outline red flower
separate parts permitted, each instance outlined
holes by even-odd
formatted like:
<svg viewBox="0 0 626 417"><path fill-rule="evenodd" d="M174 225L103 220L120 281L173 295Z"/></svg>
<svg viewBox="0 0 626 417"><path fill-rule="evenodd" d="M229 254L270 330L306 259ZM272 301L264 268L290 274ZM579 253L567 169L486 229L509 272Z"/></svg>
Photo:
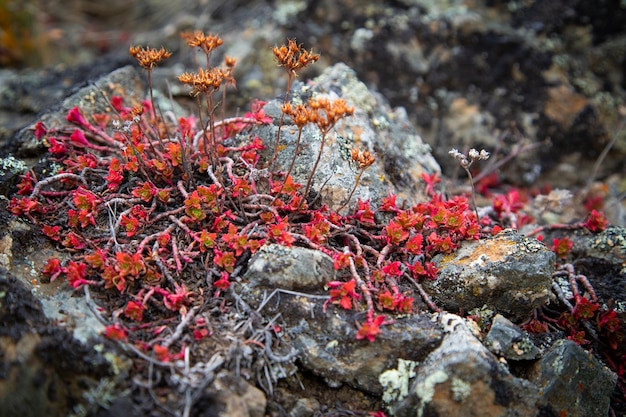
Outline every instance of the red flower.
<svg viewBox="0 0 626 417"><path fill-rule="evenodd" d="M17 186L19 195L30 195L34 189L34 184L36 183L36 179L32 175L31 171L28 171L27 173L21 176L21 181Z"/></svg>
<svg viewBox="0 0 626 417"><path fill-rule="evenodd" d="M124 99L122 96L115 95L111 97L111 104L114 109L118 112L122 111L123 107L123 103Z"/></svg>
<svg viewBox="0 0 626 417"><path fill-rule="evenodd" d="M409 232L404 229L396 222L392 220L388 224L385 229L387 235L390 243L398 245L409 237Z"/></svg>
<svg viewBox="0 0 626 417"><path fill-rule="evenodd" d="M351 257L351 253L338 253L334 255L333 256L333 266L335 270L339 270L345 268L346 268L350 265L349 261Z"/></svg>
<svg viewBox="0 0 626 417"><path fill-rule="evenodd" d="M157 188L151 182L147 181L139 184L141 185L134 188L131 192L133 196L141 199L146 202L150 202L157 192Z"/></svg>
<svg viewBox="0 0 626 417"><path fill-rule="evenodd" d="M547 333L549 330L548 325L545 323L539 322L537 319L533 318L526 324L522 326L523 330L524 330L530 333Z"/></svg>
<svg viewBox="0 0 626 417"><path fill-rule="evenodd" d="M395 277L400 276L404 273L403 272L400 268L400 264L401 265L399 261L394 261L384 266L382 269L385 274Z"/></svg>
<svg viewBox="0 0 626 417"><path fill-rule="evenodd" d="M372 319L368 319L359 329L356 336L356 340L367 339L371 342L374 342L375 338L380 332L380 326L384 324L385 316L379 315Z"/></svg>
<svg viewBox="0 0 626 417"><path fill-rule="evenodd" d="M202 229L199 234L196 234L196 238L200 244L200 251L203 252L215 246L215 242L217 238L217 233L210 233L206 230Z"/></svg>
<svg viewBox="0 0 626 417"><path fill-rule="evenodd" d="M85 278L86 264L82 263L78 263L73 261L70 261L64 272L65 272L68 283L75 289L80 287L88 283Z"/></svg>
<svg viewBox="0 0 626 417"><path fill-rule="evenodd" d="M75 129L73 133L71 134L70 139L74 144L84 147L88 147L90 145L86 138L86 137L83 131L79 129Z"/></svg>
<svg viewBox="0 0 626 417"><path fill-rule="evenodd" d="M572 312L572 316L577 319L583 318L588 319L592 318L599 307L597 303L591 302L584 296L576 296L576 304Z"/></svg>
<svg viewBox="0 0 626 417"><path fill-rule="evenodd" d="M101 269L105 266L107 258L107 252L101 249L97 249L94 253L90 255L86 255L84 258L87 263L93 268L97 269Z"/></svg>
<svg viewBox="0 0 626 417"><path fill-rule="evenodd" d="M598 320L598 327L601 329L606 329L610 333L614 333L620 330L620 323L619 319L615 310L610 310L603 313L599 315Z"/></svg>
<svg viewBox="0 0 626 417"><path fill-rule="evenodd" d="M141 273L145 272L145 265L141 254L137 253L133 255L123 252L116 252L116 259L118 263L118 270L121 277L126 277L137 278Z"/></svg>
<svg viewBox="0 0 626 417"><path fill-rule="evenodd" d="M505 195L499 194L494 197L492 206L498 215L500 216L504 213L505 214L515 213L523 207L523 203L520 197L518 189L513 189Z"/></svg>
<svg viewBox="0 0 626 417"><path fill-rule="evenodd" d="M573 243L570 238L566 237L560 239L556 238L553 240L553 244L552 251L556 254L558 258L566 259L570 252L573 246Z"/></svg>
<svg viewBox="0 0 626 417"><path fill-rule="evenodd" d="M396 203L396 198L398 197L394 194L390 194L382 199L382 203L380 208L379 209L380 211L389 212L397 212L398 210Z"/></svg>
<svg viewBox="0 0 626 417"><path fill-rule="evenodd" d="M215 248L214 253L214 263L228 272L233 272L236 260L234 252L227 251L223 252Z"/></svg>
<svg viewBox="0 0 626 417"><path fill-rule="evenodd" d="M588 218L585 222L584 225L589 231L594 232L600 232L606 229L608 225L608 221L602 212L599 212L594 209L590 213Z"/></svg>
<svg viewBox="0 0 626 417"><path fill-rule="evenodd" d="M55 155L60 155L67 154L69 151L66 145L61 142L58 141L54 138L49 138L48 140L49 146L48 151L49 149L49 152Z"/></svg>
<svg viewBox="0 0 626 417"><path fill-rule="evenodd" d="M423 264L419 262L415 262L417 263L408 266L409 271L411 271L412 275L416 278L425 277L425 278L433 280L437 278L438 269L433 262L426 262Z"/></svg>
<svg viewBox="0 0 626 417"><path fill-rule="evenodd" d="M154 345L153 350L156 359L162 362L168 362L172 359L172 355L170 354L169 349L167 346L158 345Z"/></svg>
<svg viewBox="0 0 626 417"><path fill-rule="evenodd" d="M442 237L433 232L428 237L429 246L427 248L428 251L433 251L445 253L450 253L458 247L458 245L452 241L450 236Z"/></svg>
<svg viewBox="0 0 626 417"><path fill-rule="evenodd" d="M34 133L37 140L41 140L42 137L47 133L47 129L43 123L44 122L38 121L35 126Z"/></svg>
<svg viewBox="0 0 626 417"><path fill-rule="evenodd" d="M337 303L343 308L348 310L352 308L352 297L356 300L360 299L360 295L355 292L356 283L357 282L353 279L347 282L332 281L327 284L330 289L330 302Z"/></svg>
<svg viewBox="0 0 626 417"><path fill-rule="evenodd" d="M84 127L89 126L89 124L86 120L81 114L78 108L79 107L73 107L73 108L69 110L66 116L66 120L70 122Z"/></svg>
<svg viewBox="0 0 626 417"><path fill-rule="evenodd" d="M245 179L239 178L234 178L233 189L232 197L246 197L252 193L252 188L250 184Z"/></svg>
<svg viewBox="0 0 626 417"><path fill-rule="evenodd" d="M271 117L267 116L263 109L265 102L260 100L253 100L251 107L251 112L245 113L245 118L253 118L261 123L266 124L270 124L274 121Z"/></svg>
<svg viewBox="0 0 626 417"><path fill-rule="evenodd" d="M63 268L60 265L59 259L55 258L50 258L47 262L43 269L43 274L49 277L50 282L52 282L63 272Z"/></svg>
<svg viewBox="0 0 626 417"><path fill-rule="evenodd" d="M120 221L120 226L122 226L126 232L127 237L132 237L138 232L140 227L139 220L133 216L122 215Z"/></svg>
<svg viewBox="0 0 626 417"><path fill-rule="evenodd" d="M180 311L181 308L189 303L191 295L193 297L193 292L187 290L184 285L182 286L178 286L173 294L166 291L164 293L164 297L163 299L165 307L173 311Z"/></svg>
<svg viewBox="0 0 626 417"><path fill-rule="evenodd" d="M283 220L278 223L269 226L269 236L276 242L281 244L285 246L291 246L295 242L295 238L286 230L289 226L288 221Z"/></svg>
<svg viewBox="0 0 626 417"><path fill-rule="evenodd" d="M121 341L126 340L127 336L126 330L120 325L116 323L117 324L110 325L105 328L104 334L108 339L113 340L117 340Z"/></svg>
<svg viewBox="0 0 626 417"><path fill-rule="evenodd" d="M430 196L431 196L435 195L434 186L441 181L441 179L438 174L439 173L435 173L431 175L425 174L427 173L422 173L422 178L426 184L426 194Z"/></svg>
<svg viewBox="0 0 626 417"><path fill-rule="evenodd" d="M220 279L214 282L212 285L221 290L225 290L229 288L230 284L229 279L229 274L226 272L222 272Z"/></svg>
<svg viewBox="0 0 626 417"><path fill-rule="evenodd" d="M374 213L371 208L369 201L364 201L358 200L357 208L356 212L354 216L356 219L362 223L369 224L375 224Z"/></svg>
<svg viewBox="0 0 626 417"><path fill-rule="evenodd" d="M138 303L134 301L129 301L124 311L124 315L130 319L140 322L143 320L143 315L145 308L142 303Z"/></svg>
<svg viewBox="0 0 626 417"><path fill-rule="evenodd" d="M81 237L75 233L71 231L69 232L68 232L64 239L62 243L65 247L71 249L80 250L85 248L85 243Z"/></svg>
<svg viewBox="0 0 626 417"><path fill-rule="evenodd" d="M61 240L60 239L60 227L58 226L54 226L44 225L42 228L42 233L52 240L57 241Z"/></svg>
<svg viewBox="0 0 626 417"><path fill-rule="evenodd" d="M380 309L394 310L395 309L397 304L396 301L395 297L391 294L389 290L386 291L378 294L378 304Z"/></svg>
<svg viewBox="0 0 626 417"><path fill-rule="evenodd" d="M422 253L423 237L421 234L417 234L412 237L406 242L405 246L408 252L415 255L419 255Z"/></svg>

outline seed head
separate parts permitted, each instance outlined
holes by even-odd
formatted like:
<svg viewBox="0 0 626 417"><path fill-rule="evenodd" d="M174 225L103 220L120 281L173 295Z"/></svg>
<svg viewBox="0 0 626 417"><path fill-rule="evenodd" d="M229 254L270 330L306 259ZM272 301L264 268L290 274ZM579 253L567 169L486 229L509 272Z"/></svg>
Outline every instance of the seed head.
<svg viewBox="0 0 626 417"><path fill-rule="evenodd" d="M289 39L287 45L284 44L279 47L277 46L273 47L273 52L279 65L280 66L290 73L294 74L310 64L315 62L319 59L320 55L303 49L301 44L296 43L295 39Z"/></svg>
<svg viewBox="0 0 626 417"><path fill-rule="evenodd" d="M223 44L223 40L217 35L210 34L206 35L203 31L196 31L194 32L185 32L181 33L181 38L191 47L198 47L204 52L208 55L214 50Z"/></svg>
<svg viewBox="0 0 626 417"><path fill-rule="evenodd" d="M359 167L363 170L367 168L373 164L376 160L376 156L368 151L361 151L354 148L351 151L351 156L352 160L356 162Z"/></svg>
<svg viewBox="0 0 626 417"><path fill-rule="evenodd" d="M152 70L158 63L168 58L172 55L171 52L167 51L163 48L159 50L153 48L145 47L147 48L142 48L138 46L132 46L132 44L129 48L130 55L134 57L138 62L140 66L148 70Z"/></svg>

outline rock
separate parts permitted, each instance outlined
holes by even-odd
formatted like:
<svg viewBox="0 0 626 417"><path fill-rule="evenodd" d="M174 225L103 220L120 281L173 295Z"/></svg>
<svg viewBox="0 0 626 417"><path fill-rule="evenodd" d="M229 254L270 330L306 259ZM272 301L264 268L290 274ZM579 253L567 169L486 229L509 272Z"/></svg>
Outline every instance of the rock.
<svg viewBox="0 0 626 417"><path fill-rule="evenodd" d="M580 239L576 239L578 244L574 249L581 256L597 258L613 264L622 264L626 263L626 228L616 226L612 226L601 232L594 234L585 236Z"/></svg>
<svg viewBox="0 0 626 417"><path fill-rule="evenodd" d="M143 99L145 95L145 86L142 78L136 68L132 66L125 66L103 75L87 86L82 88L62 101L59 107L55 106L53 111L47 111L36 121L19 131L11 141L10 146L15 148L15 155L19 157L25 157L42 154L45 148L43 144L35 138L33 132L34 126L37 121L42 121L47 128L58 128L62 126L73 127L65 118L68 111L77 105L84 114L103 113L110 105L110 98L115 95L124 97L124 104L132 107Z"/></svg>
<svg viewBox="0 0 626 417"><path fill-rule="evenodd" d="M616 383L617 376L605 367L601 362L570 340L558 340L534 367L531 373L530 380L536 384L540 390L539 404L545 412L551 415L566 415L570 417L604 417L609 415L610 398Z"/></svg>
<svg viewBox="0 0 626 417"><path fill-rule="evenodd" d="M272 317L280 313L280 317L285 323L286 340L297 350L297 358L303 367L324 378L330 387L337 387L344 383L372 394L381 395L383 388L379 380L380 374L386 370L394 368L399 360L420 361L439 344L442 336L441 330L424 315L414 315L396 318L391 326L381 326L381 333L376 336L375 343L364 340L356 340L357 327L355 323L364 321L366 315L329 306L324 312L324 301L328 299L327 295L322 295L288 292L274 295L275 298L264 301L266 296L257 290L249 291L238 291L243 299L259 311L265 316Z"/></svg>
<svg viewBox="0 0 626 417"><path fill-rule="evenodd" d="M16 278L0 270L0 369L0 415L9 417L64 416L83 410L94 413L100 406L89 400L94 392L100 392L99 405L107 405L113 400L115 389L113 365L93 346L81 343L61 327L52 325L45 316L40 303ZM121 361L117 364L123 366Z"/></svg>
<svg viewBox="0 0 626 417"><path fill-rule="evenodd" d="M304 291L318 289L322 289L326 283L332 280L334 273L332 258L320 251L299 247L287 247L276 244L262 246L251 258L244 279L253 286L259 286L271 289L278 289Z"/></svg>
<svg viewBox="0 0 626 417"><path fill-rule="evenodd" d="M538 389L526 380L514 377L474 336L461 318L453 314L443 313L438 318L446 332L441 345L414 369L415 377L411 382L407 394L395 396L387 406L390 414L398 417L430 415L447 416L536 416L537 410Z"/></svg>
<svg viewBox="0 0 626 417"><path fill-rule="evenodd" d="M544 245L535 239L527 238L513 231L505 231L491 238L478 241L463 241L456 252L449 255L439 255L433 259L440 270L438 279L424 282L424 286L435 301L449 311L468 311L485 305L497 312L514 321L527 318L532 311L548 302L552 280L551 274L554 270L555 255Z"/></svg>
<svg viewBox="0 0 626 417"><path fill-rule="evenodd" d="M536 359L539 355L539 350L525 333L499 313L493 320L489 331L483 343L493 353L503 357L508 360L529 360Z"/></svg>
<svg viewBox="0 0 626 417"><path fill-rule="evenodd" d="M304 367L323 377L331 387L344 383L369 393L379 395L384 391L379 377L384 371L394 368L399 359L419 361L439 343L441 335L439 329L431 324L427 318L420 316L397 319L392 326L383 329L374 342L356 340L356 330L353 324L355 318L338 312L332 316L315 322L306 321L301 328L293 327L290 333L294 339L294 346L301 351L301 360Z"/></svg>
<svg viewBox="0 0 626 417"><path fill-rule="evenodd" d="M626 260L626 228L617 226L610 226L604 231L597 233L575 233L571 238L573 242L572 254L576 259L575 265L577 272L586 276L600 299L607 301L612 300L615 308L625 318L626 306Z"/></svg>
<svg viewBox="0 0 626 417"><path fill-rule="evenodd" d="M264 417L267 404L267 400L263 392L249 383L242 377L227 371L221 371L216 376L215 380L207 389L203 397L195 404L194 411L192 415L204 417Z"/></svg>
<svg viewBox="0 0 626 417"><path fill-rule="evenodd" d="M376 205L391 192L414 204L425 199L422 193L422 173L432 174L440 171L439 166L430 153L430 147L424 143L411 126L405 110L401 109L392 110L382 96L372 93L356 76L353 70L343 64L336 64L306 85L297 82L292 92L294 103L306 101L311 96L327 97L332 100L342 98L355 109L354 115L341 120L332 132L327 135L320 162L313 177L313 189L321 194L321 202L333 209L356 204L357 199L370 200ZM306 184L320 148L321 135L316 127L308 125L303 130L299 151L292 174L295 181ZM282 100L273 100L266 105L264 110L275 119L274 125L255 128L253 133L261 138L267 147L266 154L271 157L278 129ZM287 117L281 132L280 146L285 148L278 153L277 168L287 171L293 157L297 136L297 130ZM348 203L348 197L355 184L358 169L351 160L350 152L353 148L375 152L377 161L365 171L354 194Z"/></svg>
<svg viewBox="0 0 626 417"><path fill-rule="evenodd" d="M299 398L296 402L292 408L289 413L289 417L312 417L317 412L319 412L320 406L319 402L313 398Z"/></svg>

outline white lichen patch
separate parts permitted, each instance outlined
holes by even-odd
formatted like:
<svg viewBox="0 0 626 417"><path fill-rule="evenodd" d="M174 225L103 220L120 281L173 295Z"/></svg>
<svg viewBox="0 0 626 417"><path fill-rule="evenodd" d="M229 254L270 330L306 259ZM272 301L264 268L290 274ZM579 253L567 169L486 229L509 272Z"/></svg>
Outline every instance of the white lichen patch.
<svg viewBox="0 0 626 417"><path fill-rule="evenodd" d="M416 362L402 359L398 359L398 364L397 369L391 369L384 372L379 376L379 382L383 387L384 390L382 399L387 404L401 400L408 395L409 383L411 378L415 377L414 369L419 364Z"/></svg>
<svg viewBox="0 0 626 417"><path fill-rule="evenodd" d="M0 176L4 176L7 172L17 173L25 172L28 168L24 161L17 159L10 155L5 158L0 158Z"/></svg>
<svg viewBox="0 0 626 417"><path fill-rule="evenodd" d="M428 376L422 381L416 385L415 392L417 396L421 399L422 405L424 405L431 402L433 398L435 393L435 389L436 385L441 384L447 381L449 377L447 373L442 370L437 370L437 371Z"/></svg>
<svg viewBox="0 0 626 417"><path fill-rule="evenodd" d="M13 241L11 235L7 234L0 239L0 266L6 269L10 269L11 267L13 257L12 248Z"/></svg>
<svg viewBox="0 0 626 417"><path fill-rule="evenodd" d="M467 382L455 377L451 380L451 388L453 395L454 401L461 402L470 396L471 392L471 385Z"/></svg>

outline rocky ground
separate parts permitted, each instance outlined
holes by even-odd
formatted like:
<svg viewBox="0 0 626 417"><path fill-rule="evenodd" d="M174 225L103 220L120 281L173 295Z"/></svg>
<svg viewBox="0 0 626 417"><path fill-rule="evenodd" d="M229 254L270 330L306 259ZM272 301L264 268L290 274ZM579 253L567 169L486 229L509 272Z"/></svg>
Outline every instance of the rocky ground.
<svg viewBox="0 0 626 417"><path fill-rule="evenodd" d="M373 342L355 339L356 323L364 321L363 313L324 306L328 292L323 288L334 277L333 260L309 249L268 245L250 258L229 296L204 303L201 314L213 325L212 335L193 352L193 362L163 363L100 336L112 317L115 303L104 294L72 291L65 282L43 283L40 272L49 257L69 258L28 223L7 213L5 200L1 217L0 338L3 364L0 381L0 416L27 415L332 416L362 415L383 410L389 415L480 415L585 416L625 415L623 386L615 383L623 356L607 356L617 362L607 367L606 347L594 328L584 329L590 341L581 348L556 326L541 332L528 332L537 307L553 319L568 308L563 303L579 283L583 294L591 296L577 275L588 277L603 308L615 308L623 321L626 300L623 192L625 151L626 9L617 2L438 2L422 1L374 2L185 2L175 10L155 0L116 3L105 9L89 8L87 2L47 3L38 31L47 48L6 43L2 62L32 66L38 61L54 65L1 72L1 193L10 198L20 177L29 167L46 170L45 148L34 140L31 127L35 121L60 122L71 107L99 109L101 91L138 100L146 95L145 76L126 55L128 42L164 46L174 51L173 59L154 73L154 89L177 98L177 113L194 110L175 78L192 64L192 57L182 50L178 31L197 28L218 33L224 38L223 54L238 58L237 89L228 99L231 115L248 108L250 97L269 100L266 110L275 124L258 128L254 133L270 144L275 134L281 100L270 101L284 91L286 78L273 59L270 48L291 36L323 55L318 63L299 77L293 96L317 92L345 98L356 107L355 116L342 125L337 142L330 143L318 172L319 182L327 180L320 198L331 207L341 207L354 178L347 160L348 144L357 142L379 155L354 196L380 204L390 189L411 206L426 199L422 174L443 173L447 194L470 193L464 173L448 154L449 149L486 148L493 156L473 173L492 194L480 193L478 207L489 216L494 193L517 189L529 196L523 211L535 220L518 232L508 231L463 245L457 252L434 259L440 269L439 280L425 282L425 290L442 311L436 314L416 296L415 314L394 317ZM549 244L564 235L545 226L584 220L589 200L602 205L612 227L599 233L567 232L574 244L568 258L558 262ZM315 134L308 132L294 178L305 182L316 152ZM557 198L550 189L570 189L572 198ZM539 226L546 246L534 239ZM287 152L278 163L285 167L291 158ZM286 133L286 144L295 141L295 133Z"/></svg>

